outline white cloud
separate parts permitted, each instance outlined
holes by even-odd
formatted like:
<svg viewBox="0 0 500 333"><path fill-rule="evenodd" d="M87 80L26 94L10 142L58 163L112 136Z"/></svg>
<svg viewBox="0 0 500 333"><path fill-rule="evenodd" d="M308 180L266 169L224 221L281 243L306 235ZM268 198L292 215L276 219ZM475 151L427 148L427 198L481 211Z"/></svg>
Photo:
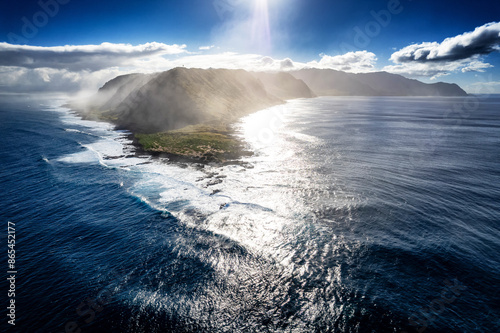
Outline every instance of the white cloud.
<svg viewBox="0 0 500 333"><path fill-rule="evenodd" d="M390 60L396 63L413 62L411 61L424 62L447 61L455 61L464 59L468 59L475 56L488 54L499 50L500 44L500 22L492 22L476 28L473 32L469 32L446 39L440 43L434 42L426 42L419 44L410 45L392 54Z"/></svg>
<svg viewBox="0 0 500 333"><path fill-rule="evenodd" d="M186 45L170 45L153 42L139 45L103 43L99 45L70 45L50 47L46 47L0 43L0 89L7 91L74 91L84 89L95 90L105 82L118 75L136 71L147 72L161 71L172 67L165 56L178 56L182 54L189 54L186 49Z"/></svg>
<svg viewBox="0 0 500 333"><path fill-rule="evenodd" d="M460 70L465 73L466 72L485 72L485 69L489 68L494 67L494 66L488 63L485 63L478 60L474 60L470 62L464 67Z"/></svg>
<svg viewBox="0 0 500 333"><path fill-rule="evenodd" d="M75 46L71 45L50 47L46 47L23 45L16 45L5 43L0 43L0 66L15 66L27 68L39 68L43 67L60 69L97 71L106 68L127 65L131 60L147 57L155 57L163 55L170 55L186 53L186 45L168 45L154 42L134 46L129 44L121 44L103 43L99 45L81 45Z"/></svg>
<svg viewBox="0 0 500 333"><path fill-rule="evenodd" d="M0 90L11 91L76 91L84 89L94 91L107 81L119 75L136 72L148 73L164 71L175 67L244 69L251 71L287 71L308 68L327 68L357 73L376 71L377 57L373 52L359 51L334 56L321 54L319 59L306 62L298 62L289 58L277 59L257 54L243 54L232 52L226 52L214 54L199 54L189 52L186 45L169 45L158 43L150 43L139 45L105 43L98 45L71 45L51 47L45 47L0 43ZM386 71L409 76L422 76L435 78L457 71L468 72L472 71L481 72L493 66L481 60L478 55L470 58L453 61L431 61L427 62L411 61L384 67Z"/></svg>
<svg viewBox="0 0 500 333"><path fill-rule="evenodd" d="M244 69L250 71L274 71L300 69L306 66L305 64L293 62L290 58L286 58L282 60L273 58L266 56L264 57L258 54L241 54L233 52L226 52L222 53L207 55L190 55L174 59L164 59L164 66L170 68L177 67L206 68Z"/></svg>
<svg viewBox="0 0 500 333"><path fill-rule="evenodd" d="M99 87L105 82L123 73L116 68L105 69L93 72L85 71L72 72L65 69L43 68L37 68L33 69L29 68L13 67L0 67L0 91L9 92L39 92L43 91L66 92L73 92L83 90L95 91Z"/></svg>
<svg viewBox="0 0 500 333"><path fill-rule="evenodd" d="M280 69L285 70L291 70L295 68L295 64L294 63L290 58L287 58L280 61Z"/></svg>
<svg viewBox="0 0 500 333"><path fill-rule="evenodd" d="M163 71L176 67L244 69L251 71L286 71L307 68L329 68L357 72L373 71L376 58L374 54L366 51L350 52L344 55L332 56L321 54L321 59L305 63L295 62L290 58L276 59L255 54L242 54L231 52L212 54L196 54L188 52L186 45L167 45L159 43L151 43L134 46L127 44L118 44L104 43L100 45L62 46L53 47L23 46L0 43L0 89L7 91L74 91L87 89L94 91L107 81L119 75L135 72L149 73Z"/></svg>
<svg viewBox="0 0 500 333"><path fill-rule="evenodd" d="M199 50L209 50L215 47L215 45L211 45L209 46L201 46L200 45Z"/></svg>
<svg viewBox="0 0 500 333"><path fill-rule="evenodd" d="M396 64L394 65L386 66L383 70L394 73L413 76L424 76L432 79L458 71L465 72L483 72L487 69L494 66L481 60L482 56L500 50L500 22L492 22L476 28L474 31L461 34L454 37L447 38L440 43L436 42L426 42L418 44L413 44L393 53L389 59Z"/></svg>
<svg viewBox="0 0 500 333"><path fill-rule="evenodd" d="M412 62L400 64L385 66L382 70L392 73L415 77L430 77L431 79L435 79L441 76L445 76L458 71L467 72L475 71L484 73L485 69L493 67L491 64L483 62L477 56L472 59L467 59L445 62L430 62L426 63L418 62Z"/></svg>
<svg viewBox="0 0 500 333"><path fill-rule="evenodd" d="M87 61L81 53L80 49L76 48L77 55L66 53L61 57L56 57L49 62L39 60L45 58L46 50L42 48L43 57L36 58L32 61L12 62L17 65L7 65L11 62L6 61L0 50L0 90L14 92L45 91L75 91L84 89L95 90L111 79L118 75L136 72L148 73L164 71L176 67L219 68L280 71L281 61L270 58L268 64L262 61L263 57L256 54L239 54L229 52L211 55L194 55L190 54L180 57L176 55L167 57L162 53L153 56L146 54L142 57L134 55L126 60L109 62L105 59L91 69L81 63ZM18 54L21 58L26 58L21 50L17 50Z"/></svg>
<svg viewBox="0 0 500 333"><path fill-rule="evenodd" d="M357 73L374 71L377 58L375 54L371 52L365 50L363 51L349 52L345 54L341 55L331 56L323 54L321 59L318 63L317 61L308 62L307 65L311 67L318 68L327 68L349 72L353 72Z"/></svg>
<svg viewBox="0 0 500 333"><path fill-rule="evenodd" d="M166 60L164 65L170 68L180 66L202 68L218 68L241 69L252 71L285 71L296 70L306 68L327 68L347 71L348 72L367 72L375 70L375 63L377 59L374 53L363 51L358 51L356 52L350 52L344 55L332 56L321 54L322 58L318 61L311 61L306 63L300 62L296 62L289 58L281 59L274 59L268 56L263 56L256 54L242 54L230 52L208 55L192 55L186 56L172 60Z"/></svg>

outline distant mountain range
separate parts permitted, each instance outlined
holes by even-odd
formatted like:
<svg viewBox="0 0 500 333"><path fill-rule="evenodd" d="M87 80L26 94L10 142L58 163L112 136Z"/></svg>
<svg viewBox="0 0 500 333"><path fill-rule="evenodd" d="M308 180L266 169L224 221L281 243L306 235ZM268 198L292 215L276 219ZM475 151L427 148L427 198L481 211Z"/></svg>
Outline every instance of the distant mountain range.
<svg viewBox="0 0 500 333"><path fill-rule="evenodd" d="M291 72L293 76L304 81L317 95L324 96L465 96L468 94L456 84L443 83L443 82L428 84L413 79L409 79L397 74L392 74L385 72L380 72L353 74L330 69L305 69L297 71Z"/></svg>
<svg viewBox="0 0 500 333"><path fill-rule="evenodd" d="M242 116L258 110L282 103L287 99L302 98L311 98L317 96L463 96L467 94L456 84L441 83L427 84L398 75L383 72L359 74L353 74L327 69L306 69L290 72L266 73L224 69L197 69L175 68L171 70L155 74L132 74L119 76L107 82L86 105L76 106L88 118L98 118L113 122L120 128L128 129L136 133L153 133L182 128L189 125L225 123L230 123Z"/></svg>

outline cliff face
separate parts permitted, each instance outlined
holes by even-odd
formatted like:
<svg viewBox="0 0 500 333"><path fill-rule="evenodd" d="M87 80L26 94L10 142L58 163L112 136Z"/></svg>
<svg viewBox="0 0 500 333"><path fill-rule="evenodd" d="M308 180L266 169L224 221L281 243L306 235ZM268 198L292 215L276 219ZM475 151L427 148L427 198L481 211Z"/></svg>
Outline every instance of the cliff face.
<svg viewBox="0 0 500 333"><path fill-rule="evenodd" d="M168 71L153 75L133 74L118 77L106 83L99 91L92 104L92 110L100 112L100 117L112 121L119 126L136 132L149 133L165 131L202 123L219 122L227 123L251 112L284 102L280 99L269 93L261 82L251 74L243 70L210 69L206 70L197 69L176 68Z"/></svg>
<svg viewBox="0 0 500 333"><path fill-rule="evenodd" d="M142 133L152 133L166 131L203 123L229 123L246 114L278 104L284 103L283 99L304 97L308 98L314 96L308 86L302 81L287 73L250 73L243 70L211 69L206 70L198 69L175 68L158 74L133 74L120 76L107 82L98 92L90 103L91 114L113 122L122 128Z"/></svg>
<svg viewBox="0 0 500 333"><path fill-rule="evenodd" d="M130 74L119 76L105 83L105 85L99 89L95 102L93 101L100 110L110 110L115 108L130 94L141 87L154 77L154 74L150 75L142 74Z"/></svg>
<svg viewBox="0 0 500 333"><path fill-rule="evenodd" d="M316 94L324 96L464 96L468 94L456 84L441 83L427 84L413 79L409 79L397 74L391 74L386 72L366 73L355 74L327 69L305 69L290 73L295 77L303 80Z"/></svg>

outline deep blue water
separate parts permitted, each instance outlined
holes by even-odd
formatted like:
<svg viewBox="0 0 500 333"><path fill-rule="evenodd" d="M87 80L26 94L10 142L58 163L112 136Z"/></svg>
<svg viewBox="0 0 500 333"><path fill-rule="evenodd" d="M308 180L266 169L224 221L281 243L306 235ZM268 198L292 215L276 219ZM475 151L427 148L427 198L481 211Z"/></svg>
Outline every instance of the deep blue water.
<svg viewBox="0 0 500 333"><path fill-rule="evenodd" d="M16 327L9 327L5 314L0 327L7 332L64 332L66 327L83 332L487 332L500 332L500 99L497 95L462 98L374 98L346 97L297 100L248 116L236 128L255 154L244 159L244 164L223 167L175 164L134 155L125 132L114 132L109 124L83 121L59 106L64 102L43 97L2 96L0 102L0 208L5 248L7 220L16 223ZM2 294L9 290L4 278Z"/></svg>

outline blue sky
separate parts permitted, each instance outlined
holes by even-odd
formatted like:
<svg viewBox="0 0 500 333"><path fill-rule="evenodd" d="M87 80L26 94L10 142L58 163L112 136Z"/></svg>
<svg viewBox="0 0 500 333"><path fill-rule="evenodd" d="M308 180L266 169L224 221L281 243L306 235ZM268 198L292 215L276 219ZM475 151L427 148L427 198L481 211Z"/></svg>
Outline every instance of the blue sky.
<svg viewBox="0 0 500 333"><path fill-rule="evenodd" d="M286 70L307 67L330 68L355 72L384 70L429 82L456 82L470 92L500 92L500 37L496 23L500 20L500 1L398 0L363 1L341 0L213 0L153 1L34 0L30 1L3 1L0 8L0 88L15 90L16 84L21 89L58 89L97 85L117 74L133 71L158 71L181 65L189 67L239 67L256 70ZM95 64L83 59L81 54L90 55ZM65 80L67 84L56 84Z"/></svg>

